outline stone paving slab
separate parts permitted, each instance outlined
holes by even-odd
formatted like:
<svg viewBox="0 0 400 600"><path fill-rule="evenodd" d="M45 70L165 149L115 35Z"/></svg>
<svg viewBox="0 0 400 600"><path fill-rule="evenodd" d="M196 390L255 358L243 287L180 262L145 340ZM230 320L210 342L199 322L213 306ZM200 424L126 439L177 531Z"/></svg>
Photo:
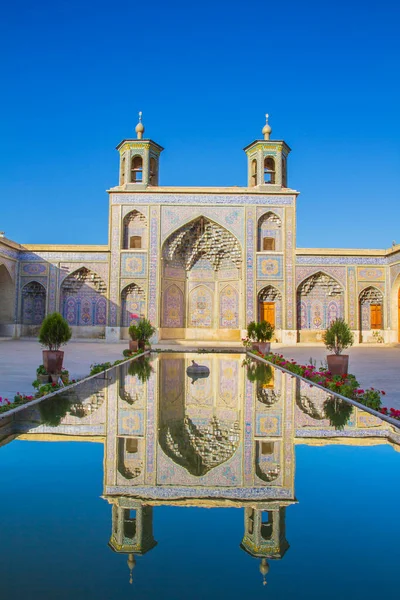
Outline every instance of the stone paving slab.
<svg viewBox="0 0 400 600"><path fill-rule="evenodd" d="M17 392L28 394L34 393L31 383L36 379L36 369L42 362L42 349L36 340L1 340L0 345L0 397L13 398ZM70 373L70 378L82 378L90 373L90 364L110 361L109 362L124 358L121 352L128 347L128 342L124 341L113 344L82 341L72 341L62 348L65 352L64 359L64 366Z"/></svg>
<svg viewBox="0 0 400 600"><path fill-rule="evenodd" d="M350 372L356 375L361 387L373 387L384 390L387 394L384 398L385 405L400 409L400 346L377 346L367 347L358 346L349 349L350 361ZM41 346L34 340L7 340L3 338L0 342L0 396L12 398L17 392L29 394L33 391L31 384L35 378L37 366L42 363ZM128 341L114 343L79 341L72 341L64 348L65 354L64 365L70 372L71 378L81 378L89 373L91 364L97 362L112 362L123 357L122 352L128 345ZM281 352L285 357L293 358L298 362L306 362L312 357L320 367L321 361L325 361L326 349L321 345L284 346L273 343L272 350ZM171 349L185 351L196 350L195 345L191 342L188 347L171 345ZM242 348L238 345L229 344L234 352ZM202 348L209 344L202 343Z"/></svg>
<svg viewBox="0 0 400 600"><path fill-rule="evenodd" d="M345 351L349 356L349 372L355 375L362 389L372 387L383 390L387 393L383 398L383 405L400 409L400 345L392 346L376 346L366 347L356 346ZM321 361L325 363L327 352L324 346L284 346L273 344L272 351L281 353L285 358L293 358L298 362L303 363L311 358L317 361L317 367L321 365Z"/></svg>

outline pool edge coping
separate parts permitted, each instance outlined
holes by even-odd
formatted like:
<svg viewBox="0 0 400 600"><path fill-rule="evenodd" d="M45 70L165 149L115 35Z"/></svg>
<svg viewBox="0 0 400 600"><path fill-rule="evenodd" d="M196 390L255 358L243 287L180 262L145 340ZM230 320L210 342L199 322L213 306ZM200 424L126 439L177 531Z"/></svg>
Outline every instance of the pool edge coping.
<svg viewBox="0 0 400 600"><path fill-rule="evenodd" d="M85 382L111 370L112 369L123 365L130 361L132 361L136 359L151 353L151 350L146 350L140 354L126 359L121 362L93 375L89 375L80 380L76 382L58 389L57 390L39 398L35 398L34 400L28 401L14 408L0 414L0 420L4 418L12 416L28 407L37 405L39 403L44 400L46 400L64 391L69 390Z"/></svg>
<svg viewBox="0 0 400 600"><path fill-rule="evenodd" d="M245 353L252 358L263 362L275 368L277 368L291 376L299 379L307 383L311 387L315 387L322 390L329 395L335 396L364 411L369 413L394 426L400 430L400 421L373 409L361 403L346 397L336 392L332 391L317 383L313 382L302 376L294 373L281 366L275 364L260 356L248 351Z"/></svg>

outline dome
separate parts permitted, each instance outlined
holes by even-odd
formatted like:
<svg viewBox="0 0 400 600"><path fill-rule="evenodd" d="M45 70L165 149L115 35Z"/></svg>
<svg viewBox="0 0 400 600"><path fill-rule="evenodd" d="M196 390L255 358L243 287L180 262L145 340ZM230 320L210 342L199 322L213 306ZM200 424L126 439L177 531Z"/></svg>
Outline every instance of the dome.
<svg viewBox="0 0 400 600"><path fill-rule="evenodd" d="M264 135L264 139L267 140L271 139L270 138L270 135L272 131L272 129L268 122L269 115L267 113L266 116L266 122L262 130L262 134Z"/></svg>
<svg viewBox="0 0 400 600"><path fill-rule="evenodd" d="M259 568L261 575L262 573L263 579L263 585L265 585L267 584L266 577L269 571L269 566L267 561L266 558L262 558Z"/></svg>
<svg viewBox="0 0 400 600"><path fill-rule="evenodd" d="M144 126L142 122L142 113L140 110L139 115L139 121L135 128L135 132L137 133L137 138L140 139L141 139L145 130Z"/></svg>

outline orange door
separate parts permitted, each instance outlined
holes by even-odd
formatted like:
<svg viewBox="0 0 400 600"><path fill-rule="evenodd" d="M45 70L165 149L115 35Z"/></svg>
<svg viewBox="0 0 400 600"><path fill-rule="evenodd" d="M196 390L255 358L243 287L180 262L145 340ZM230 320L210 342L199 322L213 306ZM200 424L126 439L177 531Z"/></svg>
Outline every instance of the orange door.
<svg viewBox="0 0 400 600"><path fill-rule="evenodd" d="M371 304L370 307L370 311L371 329L382 329L382 308L381 304Z"/></svg>
<svg viewBox="0 0 400 600"><path fill-rule="evenodd" d="M268 321L271 325L275 326L275 303L273 302L261 302L260 305L260 321Z"/></svg>

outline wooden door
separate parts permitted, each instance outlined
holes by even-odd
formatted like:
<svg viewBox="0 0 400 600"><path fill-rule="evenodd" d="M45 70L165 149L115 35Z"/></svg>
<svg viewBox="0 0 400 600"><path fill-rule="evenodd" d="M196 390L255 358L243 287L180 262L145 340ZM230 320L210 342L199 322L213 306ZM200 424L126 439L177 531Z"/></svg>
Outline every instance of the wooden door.
<svg viewBox="0 0 400 600"><path fill-rule="evenodd" d="M262 302L264 301L260 302L260 321L268 321L271 325L275 326L275 303L273 302Z"/></svg>
<svg viewBox="0 0 400 600"><path fill-rule="evenodd" d="M382 329L382 305L380 304L371 304L370 307L370 317L371 329Z"/></svg>

